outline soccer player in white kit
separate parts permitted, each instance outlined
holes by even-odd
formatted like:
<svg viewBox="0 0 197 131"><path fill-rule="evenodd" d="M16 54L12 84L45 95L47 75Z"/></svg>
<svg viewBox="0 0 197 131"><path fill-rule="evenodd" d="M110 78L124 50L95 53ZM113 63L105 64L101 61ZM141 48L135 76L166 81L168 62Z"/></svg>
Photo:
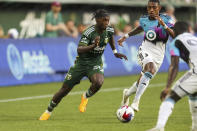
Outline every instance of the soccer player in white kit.
<svg viewBox="0 0 197 131"><path fill-rule="evenodd" d="M162 14L159 13L160 9L161 9L160 2L159 0L149 0L148 2L147 9L148 15L145 15L140 18L140 26L136 28L118 40L119 45L122 46L124 41L129 37L137 34L143 31L144 31L144 40L139 48L138 55L139 64L141 65L142 69L141 75L140 76L137 82L136 82L128 89L124 89L123 92L123 99L121 103L121 105L128 105L129 103L129 96L132 94L136 93L135 97L131 106L135 111L139 111L139 102L141 97L148 85L153 76L156 74L160 67L163 61L164 57L166 44L168 39L169 35L173 37L174 37L174 33L172 29L174 25L173 21L169 16Z"/></svg>
<svg viewBox="0 0 197 131"><path fill-rule="evenodd" d="M147 131L164 131L164 128L168 119L172 112L175 103L185 96L189 96L189 100L190 110L192 117L192 131L197 131L197 52L197 37L196 37L190 33L190 25L185 22L177 22L174 27L174 30L176 38L174 39L170 45L171 63L168 73L168 78L166 88L162 91L161 96L160 95L161 100L165 99L162 103L160 107L158 119L156 127ZM179 58L181 58L189 65L190 69L190 70L185 73L175 84L172 89L171 91L170 88L177 75L179 66Z"/></svg>

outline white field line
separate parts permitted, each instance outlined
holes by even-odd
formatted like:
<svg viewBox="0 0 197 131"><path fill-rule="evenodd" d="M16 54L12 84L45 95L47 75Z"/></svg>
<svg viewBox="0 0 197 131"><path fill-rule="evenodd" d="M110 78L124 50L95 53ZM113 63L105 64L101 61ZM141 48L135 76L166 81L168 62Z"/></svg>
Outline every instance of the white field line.
<svg viewBox="0 0 197 131"><path fill-rule="evenodd" d="M12 102L17 101L29 100L36 99L48 98L53 96L53 94L48 94L46 95L36 96L26 97L18 98L10 99L6 99L0 100L0 103ZM112 88L106 89L102 89L98 92L106 92L119 91L124 89L125 88L129 88L127 87L120 87L122 88L118 87L120 88ZM152 84L148 86L150 87L160 87L166 85L163 83L159 84ZM72 92L67 95L76 95L84 93L86 91L78 91L76 92Z"/></svg>

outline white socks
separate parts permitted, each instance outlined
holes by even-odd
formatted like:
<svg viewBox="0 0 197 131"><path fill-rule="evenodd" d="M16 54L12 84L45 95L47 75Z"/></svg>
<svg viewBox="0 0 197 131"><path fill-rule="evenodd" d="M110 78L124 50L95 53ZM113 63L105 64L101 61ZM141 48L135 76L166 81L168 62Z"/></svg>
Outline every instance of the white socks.
<svg viewBox="0 0 197 131"><path fill-rule="evenodd" d="M192 131L197 131L197 100L191 100L191 97L189 100L190 110L192 117Z"/></svg>
<svg viewBox="0 0 197 131"><path fill-rule="evenodd" d="M153 75L149 72L145 72L142 76L139 82L136 94L134 99L133 102L138 102L140 99L145 90L149 83L149 82Z"/></svg>
<svg viewBox="0 0 197 131"><path fill-rule="evenodd" d="M137 90L137 84L136 86L137 82L134 82L132 86L130 87L126 93L126 97L127 95L128 97L132 95L130 94L134 94Z"/></svg>
<svg viewBox="0 0 197 131"><path fill-rule="evenodd" d="M173 99L169 98L168 98L163 102L162 103L160 107L158 119L156 127L159 128L164 128L166 124L168 119L171 114L174 107L175 101Z"/></svg>
<svg viewBox="0 0 197 131"><path fill-rule="evenodd" d="M47 110L45 112L49 114L53 113Z"/></svg>

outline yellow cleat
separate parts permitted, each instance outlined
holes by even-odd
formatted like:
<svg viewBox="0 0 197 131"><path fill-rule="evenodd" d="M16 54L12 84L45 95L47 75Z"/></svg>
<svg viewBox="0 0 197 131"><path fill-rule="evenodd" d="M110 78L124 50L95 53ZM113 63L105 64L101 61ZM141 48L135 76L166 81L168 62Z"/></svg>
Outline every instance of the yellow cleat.
<svg viewBox="0 0 197 131"><path fill-rule="evenodd" d="M48 120L50 118L51 114L50 112L46 111L40 116L39 120Z"/></svg>
<svg viewBox="0 0 197 131"><path fill-rule="evenodd" d="M88 102L88 99L86 97L85 99L83 95L82 94L81 101L79 108L79 111L83 113L84 112L86 111L86 107Z"/></svg>

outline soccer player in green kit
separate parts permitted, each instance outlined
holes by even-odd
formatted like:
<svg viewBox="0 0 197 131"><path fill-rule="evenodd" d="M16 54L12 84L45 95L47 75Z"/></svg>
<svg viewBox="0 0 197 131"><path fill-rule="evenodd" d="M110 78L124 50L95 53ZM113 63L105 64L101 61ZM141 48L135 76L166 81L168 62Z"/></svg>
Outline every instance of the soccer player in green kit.
<svg viewBox="0 0 197 131"><path fill-rule="evenodd" d="M61 89L55 94L50 102L48 107L46 111L42 114L39 120L47 120L49 119L54 108L56 107L63 97L67 95L72 89L76 84L80 83L80 81L84 76L88 77L91 83L91 85L89 89L82 95L80 104L79 109L80 112L85 112L86 110L86 106L88 102L88 98L94 95L101 87L103 83L104 79L103 64L102 59L102 55L108 42L110 44L112 51L113 49L114 56L118 58L127 60L126 56L120 53L117 53L115 46L114 37L113 39L114 30L112 27L108 26L110 18L108 13L107 11L103 9L99 9L94 13L94 17L96 21L96 25L93 25L86 29L83 33L81 38L77 49L78 55L76 59L75 64L73 67L71 67L63 83L63 85Z"/></svg>

